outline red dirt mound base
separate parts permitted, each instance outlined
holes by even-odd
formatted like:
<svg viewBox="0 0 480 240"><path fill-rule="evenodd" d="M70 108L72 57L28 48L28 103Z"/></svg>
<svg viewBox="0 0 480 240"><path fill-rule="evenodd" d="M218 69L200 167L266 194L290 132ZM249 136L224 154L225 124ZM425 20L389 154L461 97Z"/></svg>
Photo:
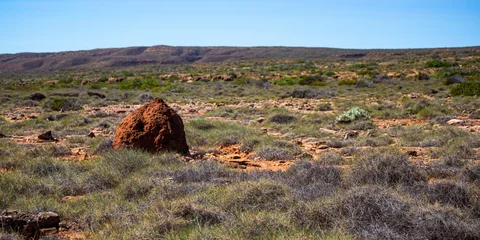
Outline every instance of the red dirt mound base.
<svg viewBox="0 0 480 240"><path fill-rule="evenodd" d="M186 141L183 122L179 115L160 98L156 98L149 103L141 107L125 117L117 128L113 145L114 149L127 148L133 148L142 149L151 152L173 151L186 154L190 151Z"/></svg>

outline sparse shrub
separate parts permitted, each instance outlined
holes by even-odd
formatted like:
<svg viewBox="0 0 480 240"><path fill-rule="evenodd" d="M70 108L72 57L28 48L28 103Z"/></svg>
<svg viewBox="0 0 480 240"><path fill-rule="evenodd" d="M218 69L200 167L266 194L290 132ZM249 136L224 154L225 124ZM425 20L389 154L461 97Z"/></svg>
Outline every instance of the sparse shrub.
<svg viewBox="0 0 480 240"><path fill-rule="evenodd" d="M141 199L146 197L154 187L154 183L149 180L150 179L143 179L141 178L135 177L130 179L129 179L123 183L120 190L120 194L127 200L136 200Z"/></svg>
<svg viewBox="0 0 480 240"><path fill-rule="evenodd" d="M320 86L325 86L326 84L323 79L322 75L316 75L314 76L301 76L299 80L298 79L298 84L303 85Z"/></svg>
<svg viewBox="0 0 480 240"><path fill-rule="evenodd" d="M296 117L292 115L281 114L277 114L270 117L269 121L274 123L285 124L287 124L296 121Z"/></svg>
<svg viewBox="0 0 480 240"><path fill-rule="evenodd" d="M336 122L339 123L349 123L354 121L358 119L369 119L369 113L365 110L355 107L341 114L341 115L336 118Z"/></svg>
<svg viewBox="0 0 480 240"><path fill-rule="evenodd" d="M353 189L343 194L341 201L340 212L346 219L347 228L350 232L358 234L363 238L372 239L407 239L408 234L410 234L409 229L413 228L412 218L409 213L411 210L411 205L397 194L391 190L382 187L374 186L367 186Z"/></svg>
<svg viewBox="0 0 480 240"><path fill-rule="evenodd" d="M220 209L216 207L210 206L201 205L188 202L179 205L175 207L174 212L174 216L183 218L184 219L192 221L196 224L216 224L220 223L226 219L226 214Z"/></svg>
<svg viewBox="0 0 480 240"><path fill-rule="evenodd" d="M324 103L317 105L315 108L315 110L320 111L329 111L333 110L333 109L330 103Z"/></svg>
<svg viewBox="0 0 480 240"><path fill-rule="evenodd" d="M451 67L459 65L457 63L453 63L445 61L437 60L439 59L436 59L426 62L426 67L430 68L434 68Z"/></svg>
<svg viewBox="0 0 480 240"><path fill-rule="evenodd" d="M438 202L444 204L449 204L456 207L464 207L469 205L470 203L469 195L467 187L463 184L460 184L449 181L440 181L430 184L428 184L424 190L420 191L426 194L427 199L433 203Z"/></svg>
<svg viewBox="0 0 480 240"><path fill-rule="evenodd" d="M357 80L355 86L357 88L370 88L374 87L374 83L366 80Z"/></svg>
<svg viewBox="0 0 480 240"><path fill-rule="evenodd" d="M336 75L335 72L331 71L327 71L323 72L323 75L328 77L332 77Z"/></svg>
<svg viewBox="0 0 480 240"><path fill-rule="evenodd" d="M278 85L282 86L287 85L293 85L298 84L298 80L294 78L288 77L284 77L277 80L274 80L273 83L274 85Z"/></svg>
<svg viewBox="0 0 480 240"><path fill-rule="evenodd" d="M416 79L419 80L429 80L430 78L430 76L426 73L420 72L420 73L416 75Z"/></svg>
<svg viewBox="0 0 480 240"><path fill-rule="evenodd" d="M289 97L297 98L316 99L328 98L335 97L337 94L335 92L324 90L316 90L306 89L308 90L295 89L293 92L285 94L280 97L284 98Z"/></svg>
<svg viewBox="0 0 480 240"><path fill-rule="evenodd" d="M351 182L357 184L376 184L393 186L397 184L411 185L417 182L422 182L427 181L425 177L416 166L413 165L408 162L408 157L399 152L382 150L384 151L375 151L364 154L354 166L351 175Z"/></svg>
<svg viewBox="0 0 480 240"><path fill-rule="evenodd" d="M30 173L40 177L49 176L55 174L60 173L65 171L65 165L61 162L56 161L50 158L39 158L30 162L25 165L24 166L23 172L28 173Z"/></svg>
<svg viewBox="0 0 480 240"><path fill-rule="evenodd" d="M469 81L467 82L461 83L455 86L451 91L452 96L480 96L480 81Z"/></svg>
<svg viewBox="0 0 480 240"><path fill-rule="evenodd" d="M226 201L221 206L227 211L247 211L252 210L256 211L267 210L285 210L289 207L287 196L288 191L286 187L278 183L268 180L259 180L261 181L249 182L244 182L231 186L227 191L226 195L221 200Z"/></svg>
<svg viewBox="0 0 480 240"><path fill-rule="evenodd" d="M47 108L58 111L64 110L62 111L73 111L82 109L77 100L72 98L66 99L68 98L54 98L45 102L44 107L45 108Z"/></svg>
<svg viewBox="0 0 480 240"><path fill-rule="evenodd" d="M113 168L123 175L131 174L132 173L147 166L151 163L152 159L147 155L149 154L136 150L117 150L115 151L111 151L105 154L100 164L101 168L103 166L107 168Z"/></svg>
<svg viewBox="0 0 480 240"><path fill-rule="evenodd" d="M360 121L355 121L351 123L350 124L348 127L349 130L360 130L365 131L371 129L375 129L376 127L373 121L371 120L358 120Z"/></svg>
<svg viewBox="0 0 480 240"><path fill-rule="evenodd" d="M113 140L112 138L108 138L103 140L98 144L93 152L93 154L95 154L96 155L105 153L113 149Z"/></svg>
<svg viewBox="0 0 480 240"><path fill-rule="evenodd" d="M452 76L451 76L445 79L444 84L445 82L445 85L459 84L464 83L467 81L460 75L454 75Z"/></svg>
<svg viewBox="0 0 480 240"><path fill-rule="evenodd" d="M274 160L292 160L293 156L291 152L287 150L277 147L263 147L257 151L255 155L265 160L273 161Z"/></svg>
<svg viewBox="0 0 480 240"><path fill-rule="evenodd" d="M479 230L480 224L476 221L472 221L464 214L457 209L438 205L432 205L420 208L414 212L414 227L412 230L412 238L419 239L480 239L480 234Z"/></svg>
<svg viewBox="0 0 480 240"><path fill-rule="evenodd" d="M176 182L181 183L190 183L194 182L198 183L205 182L212 182L221 178L228 177L234 174L224 166L217 162L213 161L203 161L198 163L197 163L190 166L181 170L176 171L171 174L172 179Z"/></svg>
<svg viewBox="0 0 480 240"><path fill-rule="evenodd" d="M350 142L350 141L338 139L332 139L327 142L327 146L333 148L342 148L348 146L348 145Z"/></svg>
<svg viewBox="0 0 480 240"><path fill-rule="evenodd" d="M340 184L341 181L340 170L334 167L325 165L321 162L318 161L312 162L304 160L296 163L285 172L285 180L289 186L294 189L298 198L303 199L314 199L320 197L331 196L335 190Z"/></svg>
<svg viewBox="0 0 480 240"><path fill-rule="evenodd" d="M330 201L323 199L311 202L303 202L299 204L291 211L292 219L295 223L304 228L316 231L321 230L325 231L330 229L340 222L339 205L333 201Z"/></svg>
<svg viewBox="0 0 480 240"><path fill-rule="evenodd" d="M352 86L356 85L356 80L352 79L343 79L337 82L339 83L336 83L340 86L346 85L348 86Z"/></svg>
<svg viewBox="0 0 480 240"><path fill-rule="evenodd" d="M343 163L344 161L343 157L341 156L337 153L333 151L325 151L324 153L319 156L318 161L319 161L325 164L339 165Z"/></svg>
<svg viewBox="0 0 480 240"><path fill-rule="evenodd" d="M464 179L469 182L475 182L480 181L480 164L477 164L470 167L465 168L462 174Z"/></svg>

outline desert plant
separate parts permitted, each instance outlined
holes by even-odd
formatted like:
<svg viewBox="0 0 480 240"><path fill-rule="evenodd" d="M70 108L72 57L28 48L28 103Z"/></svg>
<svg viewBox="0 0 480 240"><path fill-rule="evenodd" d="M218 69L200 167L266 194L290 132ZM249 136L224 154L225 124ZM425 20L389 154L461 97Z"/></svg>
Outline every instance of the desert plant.
<svg viewBox="0 0 480 240"><path fill-rule="evenodd" d="M480 96L480 81L469 81L467 82L461 83L455 86L451 91L452 96Z"/></svg>
<svg viewBox="0 0 480 240"><path fill-rule="evenodd" d="M365 110L355 107L343 113L336 118L336 122L339 123L349 123L354 121L358 119L369 119L369 113Z"/></svg>

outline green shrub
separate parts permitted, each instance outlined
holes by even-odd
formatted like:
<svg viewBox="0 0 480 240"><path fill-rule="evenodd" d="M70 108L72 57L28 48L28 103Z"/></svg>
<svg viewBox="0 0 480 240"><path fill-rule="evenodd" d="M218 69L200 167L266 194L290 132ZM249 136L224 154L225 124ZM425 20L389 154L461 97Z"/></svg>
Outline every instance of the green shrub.
<svg viewBox="0 0 480 240"><path fill-rule="evenodd" d="M323 81L323 77L320 75L317 75L313 76L301 76L299 80L298 79L298 84L303 85L321 86L324 86L325 84Z"/></svg>
<svg viewBox="0 0 480 240"><path fill-rule="evenodd" d="M272 84L277 85L283 86L286 85L293 85L298 84L298 80L293 78L288 77L284 77L282 78L281 78L272 82L274 83Z"/></svg>
<svg viewBox="0 0 480 240"><path fill-rule="evenodd" d="M324 76L331 77L336 75L335 72L331 71L325 71L323 74Z"/></svg>
<svg viewBox="0 0 480 240"><path fill-rule="evenodd" d="M46 102L44 105L45 108L50 108L50 109L58 111L63 110L79 110L83 108L78 104L77 103L76 99L58 98L54 98L51 100Z"/></svg>
<svg viewBox="0 0 480 240"><path fill-rule="evenodd" d="M339 86L346 85L351 86L356 85L356 80L352 79L343 79L339 81L338 84Z"/></svg>
<svg viewBox="0 0 480 240"><path fill-rule="evenodd" d="M439 59L435 59L430 61L429 60L426 64L426 67L431 68L451 67L456 66L459 64L457 63L453 63L445 61L437 60Z"/></svg>
<svg viewBox="0 0 480 240"><path fill-rule="evenodd" d="M369 113L365 110L355 107L341 114L341 115L336 118L336 122L339 123L349 123L354 121L358 119L369 119Z"/></svg>
<svg viewBox="0 0 480 240"><path fill-rule="evenodd" d="M457 84L451 91L452 96L479 96L480 94L480 81L468 81L468 82Z"/></svg>
<svg viewBox="0 0 480 240"><path fill-rule="evenodd" d="M362 76L366 75L373 76L374 74L372 70L371 70L365 69L367 70L361 70L356 73L357 75Z"/></svg>

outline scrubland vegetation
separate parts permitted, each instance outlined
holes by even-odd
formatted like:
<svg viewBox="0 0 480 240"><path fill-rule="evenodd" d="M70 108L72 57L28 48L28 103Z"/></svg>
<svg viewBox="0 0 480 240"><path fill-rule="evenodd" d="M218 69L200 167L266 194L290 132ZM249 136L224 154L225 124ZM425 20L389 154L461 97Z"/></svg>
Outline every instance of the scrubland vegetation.
<svg viewBox="0 0 480 240"><path fill-rule="evenodd" d="M62 232L42 237L47 239L83 237L93 239L480 239L480 91L480 55L405 56L388 58L341 58L333 60L278 60L227 62L215 64L171 65L114 68L103 70L68 69L50 73L2 74L3 82L0 86L0 210L14 209L26 212L53 211L74 225ZM191 156L184 156L174 153L151 154L136 150L113 150L111 146L117 124L133 109L153 99L160 96L182 116ZM36 136L50 129L58 142L38 142ZM21 233L4 229L0 233L2 239L23 238ZM97 137L86 136L93 131Z"/></svg>

